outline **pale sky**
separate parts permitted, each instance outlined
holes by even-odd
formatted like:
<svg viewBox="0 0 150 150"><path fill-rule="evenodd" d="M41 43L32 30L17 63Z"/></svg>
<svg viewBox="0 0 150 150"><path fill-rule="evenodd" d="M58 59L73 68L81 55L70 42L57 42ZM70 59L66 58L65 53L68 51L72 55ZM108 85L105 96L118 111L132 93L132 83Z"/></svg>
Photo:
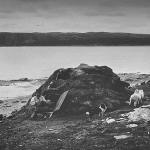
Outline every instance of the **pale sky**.
<svg viewBox="0 0 150 150"><path fill-rule="evenodd" d="M6 31L15 32L60 32L58 31L65 32L90 32L94 31L118 32L144 33L150 33L150 0L0 0L0 32Z"/></svg>

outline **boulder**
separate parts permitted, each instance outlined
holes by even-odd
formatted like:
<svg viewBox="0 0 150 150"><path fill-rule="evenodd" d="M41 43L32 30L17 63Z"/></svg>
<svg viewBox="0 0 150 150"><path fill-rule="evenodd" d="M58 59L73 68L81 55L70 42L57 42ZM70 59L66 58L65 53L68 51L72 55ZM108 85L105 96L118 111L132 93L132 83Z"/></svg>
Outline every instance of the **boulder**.
<svg viewBox="0 0 150 150"><path fill-rule="evenodd" d="M4 103L4 101L2 100L0 100L0 104Z"/></svg>
<svg viewBox="0 0 150 150"><path fill-rule="evenodd" d="M44 96L46 100L50 100L55 104L56 104L61 94L66 91L69 90L69 91L66 98L61 107L60 112L63 112L67 114L79 114L84 113L90 109L93 109L97 107L101 104L105 104L108 108L108 110L118 109L121 105L125 105L125 101L127 101L132 93L126 88L130 85L129 84L125 82L120 80L119 76L114 73L111 68L110 68L106 66L91 66L84 64L80 64L79 66L75 68L59 69L54 72L41 87L34 92L32 96L37 95L42 95Z"/></svg>
<svg viewBox="0 0 150 150"><path fill-rule="evenodd" d="M3 114L0 114L0 121L2 121L4 117Z"/></svg>
<svg viewBox="0 0 150 150"><path fill-rule="evenodd" d="M127 117L129 122L133 122L146 121L144 122L150 121L150 108L149 110L150 106L148 104L146 108L146 104L144 108L144 105L143 107L135 108L134 111L130 112L126 114L123 115Z"/></svg>

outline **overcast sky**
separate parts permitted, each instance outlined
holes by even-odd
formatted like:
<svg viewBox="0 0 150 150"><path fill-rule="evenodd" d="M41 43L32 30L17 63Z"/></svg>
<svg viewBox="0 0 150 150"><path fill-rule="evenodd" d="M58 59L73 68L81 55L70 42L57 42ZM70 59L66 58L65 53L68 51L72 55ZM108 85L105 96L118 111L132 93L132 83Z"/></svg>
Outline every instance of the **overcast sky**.
<svg viewBox="0 0 150 150"><path fill-rule="evenodd" d="M150 33L150 0L0 0L0 31L23 32L52 32L50 31L57 32L61 31L64 32L76 32L99 31L122 32L145 33Z"/></svg>

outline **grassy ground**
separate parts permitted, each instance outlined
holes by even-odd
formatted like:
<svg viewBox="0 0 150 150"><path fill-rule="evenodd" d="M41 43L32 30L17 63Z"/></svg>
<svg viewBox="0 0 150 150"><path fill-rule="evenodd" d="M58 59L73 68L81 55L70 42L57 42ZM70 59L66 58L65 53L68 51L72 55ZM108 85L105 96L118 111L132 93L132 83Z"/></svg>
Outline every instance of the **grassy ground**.
<svg viewBox="0 0 150 150"><path fill-rule="evenodd" d="M65 150L93 150L108 149L119 150L119 149L123 150L128 149L126 150L136 149L134 150L141 149L148 149L150 146L150 138L148 132L149 128L147 123L139 122L137 127L133 128L127 128L126 125L130 123L127 120L119 121L120 115L122 113L128 112L131 109L125 108L111 113L107 113L103 121L98 116L94 116L94 118L90 121L86 121L85 117L84 115L80 116L72 116L64 117L66 116L56 117L54 116L53 118L45 120L31 120L27 119L23 120L21 115L6 121L0 124L0 149L3 150L60 150L58 149ZM129 135L129 138L116 140L114 137L119 135ZM109 124L104 120L108 117L114 118L116 121Z"/></svg>

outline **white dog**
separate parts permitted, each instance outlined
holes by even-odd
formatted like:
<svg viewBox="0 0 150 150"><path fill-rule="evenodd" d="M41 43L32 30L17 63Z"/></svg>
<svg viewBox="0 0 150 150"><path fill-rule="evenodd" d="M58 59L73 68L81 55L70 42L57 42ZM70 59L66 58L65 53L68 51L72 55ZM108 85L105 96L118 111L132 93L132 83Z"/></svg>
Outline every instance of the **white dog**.
<svg viewBox="0 0 150 150"><path fill-rule="evenodd" d="M133 102L135 107L143 102L142 99L143 101L144 96L144 92L145 91L136 89L134 93L134 95L133 93L130 97L130 101L129 104L130 106L133 100Z"/></svg>
<svg viewBox="0 0 150 150"><path fill-rule="evenodd" d="M143 90L139 90L140 95L141 93L141 97L143 100L144 96L144 91Z"/></svg>

